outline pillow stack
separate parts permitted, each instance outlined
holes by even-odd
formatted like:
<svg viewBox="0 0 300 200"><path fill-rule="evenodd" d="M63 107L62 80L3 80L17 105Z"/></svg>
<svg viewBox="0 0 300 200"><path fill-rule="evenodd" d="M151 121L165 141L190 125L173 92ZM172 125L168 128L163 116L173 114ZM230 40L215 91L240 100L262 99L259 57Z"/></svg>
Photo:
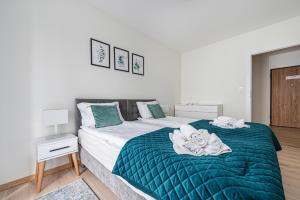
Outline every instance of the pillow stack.
<svg viewBox="0 0 300 200"><path fill-rule="evenodd" d="M136 102L139 112L142 118L145 119L153 118L156 119L160 118L164 118L166 117L161 107L157 101L153 101L149 102Z"/></svg>
<svg viewBox="0 0 300 200"><path fill-rule="evenodd" d="M81 114L82 118L82 126L90 128L100 128L104 127L117 125L121 124L124 120L120 111L119 106L119 102L114 102L110 103L81 103L77 104L77 106Z"/></svg>

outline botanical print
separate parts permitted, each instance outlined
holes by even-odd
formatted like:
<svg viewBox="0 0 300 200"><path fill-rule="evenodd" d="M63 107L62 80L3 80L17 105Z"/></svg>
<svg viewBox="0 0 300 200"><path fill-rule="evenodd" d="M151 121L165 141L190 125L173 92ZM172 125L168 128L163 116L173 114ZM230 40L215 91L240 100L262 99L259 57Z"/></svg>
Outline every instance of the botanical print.
<svg viewBox="0 0 300 200"><path fill-rule="evenodd" d="M135 71L138 72L140 71L142 64L140 61L136 60L134 62L134 66L133 66Z"/></svg>
<svg viewBox="0 0 300 200"><path fill-rule="evenodd" d="M110 45L100 41L93 39L91 39L91 64L96 66L100 66L103 67L110 68Z"/></svg>
<svg viewBox="0 0 300 200"><path fill-rule="evenodd" d="M144 57L136 54L132 54L132 73L142 75L144 75Z"/></svg>
<svg viewBox="0 0 300 200"><path fill-rule="evenodd" d="M114 48L114 59L115 69L117 70L124 71L128 72L129 70L129 51L115 47Z"/></svg>
<svg viewBox="0 0 300 200"><path fill-rule="evenodd" d="M118 65L123 66L125 66L125 60L124 62L125 58L123 55L119 55L117 59L117 61Z"/></svg>
<svg viewBox="0 0 300 200"><path fill-rule="evenodd" d="M103 62L106 56L103 46L100 44L98 49L96 50L98 62L101 63Z"/></svg>

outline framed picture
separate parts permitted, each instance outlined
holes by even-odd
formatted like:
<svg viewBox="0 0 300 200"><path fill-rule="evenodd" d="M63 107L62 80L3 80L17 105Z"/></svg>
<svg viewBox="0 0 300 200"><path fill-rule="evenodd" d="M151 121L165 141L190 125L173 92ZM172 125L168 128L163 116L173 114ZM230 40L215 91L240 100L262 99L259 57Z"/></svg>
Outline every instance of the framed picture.
<svg viewBox="0 0 300 200"><path fill-rule="evenodd" d="M132 53L132 72L133 74L144 75L144 57L136 54Z"/></svg>
<svg viewBox="0 0 300 200"><path fill-rule="evenodd" d="M110 68L110 45L106 43L91 38L90 41L91 59L91 65L103 67L108 68Z"/></svg>
<svg viewBox="0 0 300 200"><path fill-rule="evenodd" d="M114 47L114 69L116 70L129 72L129 51L116 47Z"/></svg>

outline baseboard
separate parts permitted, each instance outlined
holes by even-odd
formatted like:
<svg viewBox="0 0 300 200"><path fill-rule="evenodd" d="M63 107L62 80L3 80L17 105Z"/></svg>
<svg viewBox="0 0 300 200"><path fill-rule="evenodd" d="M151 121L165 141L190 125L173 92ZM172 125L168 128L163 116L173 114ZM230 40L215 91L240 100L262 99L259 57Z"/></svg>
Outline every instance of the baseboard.
<svg viewBox="0 0 300 200"><path fill-rule="evenodd" d="M30 182L35 180L35 174L33 174L13 181L0 185L0 192L17 186L23 184ZM72 166L68 163L54 168L49 169L44 172L44 177L50 175L61 172L62 171L72 168Z"/></svg>

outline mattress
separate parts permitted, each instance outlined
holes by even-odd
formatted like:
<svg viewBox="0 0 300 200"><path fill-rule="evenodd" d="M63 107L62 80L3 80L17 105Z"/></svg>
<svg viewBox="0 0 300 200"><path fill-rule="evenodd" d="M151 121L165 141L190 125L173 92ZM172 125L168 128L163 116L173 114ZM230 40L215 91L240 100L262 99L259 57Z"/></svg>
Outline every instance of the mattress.
<svg viewBox="0 0 300 200"><path fill-rule="evenodd" d="M135 121L137 122L125 122L120 125L116 126L112 126L103 128L86 128L82 127L78 132L79 142L83 148L87 151L108 170L112 171L119 154L122 148L128 140L146 133L154 131L162 128L162 126L146 124L141 122ZM132 186L126 181L123 178L119 177L123 182L131 187L134 191L147 199L153 199L153 198Z"/></svg>
<svg viewBox="0 0 300 200"><path fill-rule="evenodd" d="M110 144L100 137L96 135L86 131L80 128L78 138L79 138L79 142L84 149L85 149L102 164L110 171L112 171L114 165L121 148Z"/></svg>
<svg viewBox="0 0 300 200"><path fill-rule="evenodd" d="M188 124L199 120L196 119L186 118L179 117L167 116L166 118L152 119L154 118L147 119L139 118L139 121L144 123L146 124L159 126L175 128L179 128L182 124Z"/></svg>

